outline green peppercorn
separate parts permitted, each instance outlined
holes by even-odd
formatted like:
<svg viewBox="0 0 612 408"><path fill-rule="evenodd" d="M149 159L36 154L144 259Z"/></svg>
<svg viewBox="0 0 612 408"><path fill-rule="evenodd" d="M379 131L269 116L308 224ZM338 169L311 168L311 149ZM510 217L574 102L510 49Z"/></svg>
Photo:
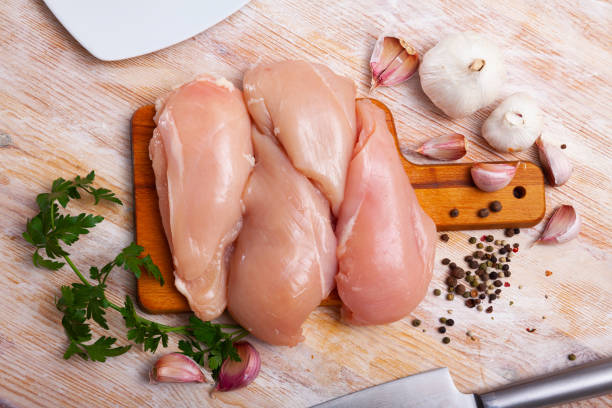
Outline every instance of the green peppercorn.
<svg viewBox="0 0 612 408"><path fill-rule="evenodd" d="M444 337L442 340L443 343L445 344L449 344L451 340L450 339L449 337Z"/></svg>
<svg viewBox="0 0 612 408"><path fill-rule="evenodd" d="M485 249L486 252L492 252L494 250L493 246L487 246Z"/></svg>
<svg viewBox="0 0 612 408"><path fill-rule="evenodd" d="M413 321L412 319L412 324L415 328L416 327L420 326L421 322L422 321L418 319L414 319Z"/></svg>
<svg viewBox="0 0 612 408"><path fill-rule="evenodd" d="M501 240L501 245L504 246L508 243L504 240Z"/></svg>
<svg viewBox="0 0 612 408"><path fill-rule="evenodd" d="M501 257L500 256L499 261L503 263L504 262L506 262L506 258L505 257Z"/></svg>
<svg viewBox="0 0 612 408"><path fill-rule="evenodd" d="M486 263L487 267L492 267L493 264L492 261L487 261Z"/></svg>
<svg viewBox="0 0 612 408"><path fill-rule="evenodd" d="M464 292L462 296L467 299L467 298L471 297L470 296L469 292L465 291L467 292Z"/></svg>
<svg viewBox="0 0 612 408"><path fill-rule="evenodd" d="M569 354L568 357L569 360L572 361L576 360L576 355L572 353L573 354Z"/></svg>
<svg viewBox="0 0 612 408"><path fill-rule="evenodd" d="M480 243L477 243L476 247L479 249L480 249L484 248L484 244L482 242L478 242Z"/></svg>
<svg viewBox="0 0 612 408"><path fill-rule="evenodd" d="M492 235L487 235L486 237L486 241L489 242L493 242L494 240L494 236Z"/></svg>
<svg viewBox="0 0 612 408"><path fill-rule="evenodd" d="M434 289L433 294L436 296L440 296L441 294L441 290L439 289Z"/></svg>
<svg viewBox="0 0 612 408"><path fill-rule="evenodd" d="M454 299L454 295L452 293L448 293L446 296L446 299L450 301L452 301Z"/></svg>
<svg viewBox="0 0 612 408"><path fill-rule="evenodd" d="M477 238L475 237L470 237L468 241L471 244L473 244L477 242Z"/></svg>
<svg viewBox="0 0 612 408"><path fill-rule="evenodd" d="M447 319L444 317L440 317L439 320L440 323L445 324Z"/></svg>

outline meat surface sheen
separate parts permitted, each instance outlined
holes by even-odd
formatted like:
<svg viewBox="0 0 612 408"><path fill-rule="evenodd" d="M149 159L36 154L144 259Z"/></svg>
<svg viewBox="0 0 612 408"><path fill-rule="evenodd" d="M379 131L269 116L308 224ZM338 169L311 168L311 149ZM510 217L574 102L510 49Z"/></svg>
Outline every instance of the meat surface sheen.
<svg viewBox="0 0 612 408"><path fill-rule="evenodd" d="M335 74L328 68L322 65L303 61L284 61L259 65L245 73L243 84L248 109L259 131L267 135L276 137L283 147L294 166L314 183L329 201L335 215L343 199L347 171L355 140L355 87L353 81Z"/></svg>
<svg viewBox="0 0 612 408"><path fill-rule="evenodd" d="M164 228L173 257L176 287L188 299L190 307L201 320L210 320L220 315L226 307L227 299L226 293L228 264L227 251L236 237L241 225L241 196L253 164L249 117L244 103L242 93L224 78L202 77L183 85L157 101L155 118L156 126L149 148L156 180L160 211Z"/></svg>
<svg viewBox="0 0 612 408"><path fill-rule="evenodd" d="M273 137L262 134L253 126L253 141L256 163L243 197L245 209L243 226L232 254L228 291L228 310L235 320L257 337L271 344L292 346L303 340L301 325L333 288L336 269L336 240L331 224L331 216L328 202L309 180L295 169Z"/></svg>
<svg viewBox="0 0 612 408"><path fill-rule="evenodd" d="M356 102L358 139L349 168L344 200L340 209L336 233L338 240L337 254L339 271L336 278L338 292L343 304L341 314L344 321L358 325L384 324L401 319L413 310L425 296L432 274L435 245L435 225L431 219L421 208L399 158L394 139L386 124L384 111L367 100L361 100Z"/></svg>

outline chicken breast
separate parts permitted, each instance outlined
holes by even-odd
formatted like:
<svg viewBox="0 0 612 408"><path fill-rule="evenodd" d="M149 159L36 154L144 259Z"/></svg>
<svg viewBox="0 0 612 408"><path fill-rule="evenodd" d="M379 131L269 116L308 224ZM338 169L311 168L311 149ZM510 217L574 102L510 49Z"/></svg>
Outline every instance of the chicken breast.
<svg viewBox="0 0 612 408"><path fill-rule="evenodd" d="M355 87L353 81L335 74L328 68L322 65L301 61L285 61L269 64L259 65L244 74L244 91L248 109L260 132L278 139L294 166L314 183L330 202L334 214L336 214L343 199L347 171L355 140Z"/></svg>
<svg viewBox="0 0 612 408"><path fill-rule="evenodd" d="M357 104L357 118L358 140L349 169L344 201L340 209L337 227L339 272L336 276L338 293L343 303L341 314L344 321L358 325L384 324L401 319L414 309L423 298L431 279L435 246L435 226L431 218L421 209L409 180L400 161L393 137L387 128L384 111L367 100L359 100Z"/></svg>
<svg viewBox="0 0 612 408"><path fill-rule="evenodd" d="M333 288L337 263L335 254L336 241L331 224L331 216L328 202L308 180L296 170L273 138L262 134L253 127L253 141L256 163L243 197L245 206L244 223L231 258L231 265L228 289L228 310L235 320L257 337L271 344L292 346L303 340L301 325Z"/></svg>
<svg viewBox="0 0 612 408"><path fill-rule="evenodd" d="M156 179L156 186L164 229L172 252L175 271L175 286L188 300L191 308L201 320L211 320L223 312L227 303L226 295L228 262L226 252L236 237L241 225L241 196L252 167L253 160L250 133L250 121L241 92L225 79L202 77L180 87L159 100L156 105L157 112L155 118L157 126L149 146L149 150Z"/></svg>

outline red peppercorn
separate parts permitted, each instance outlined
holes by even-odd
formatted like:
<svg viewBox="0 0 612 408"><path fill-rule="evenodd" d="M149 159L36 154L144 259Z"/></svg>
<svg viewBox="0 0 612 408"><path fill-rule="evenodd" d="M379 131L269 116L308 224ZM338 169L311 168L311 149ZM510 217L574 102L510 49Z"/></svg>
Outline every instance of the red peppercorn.
<svg viewBox="0 0 612 408"><path fill-rule="evenodd" d="M519 248L514 248L511 250L515 253L517 253L519 250Z"/></svg>
<svg viewBox="0 0 612 408"><path fill-rule="evenodd" d="M479 239L483 242L486 241L486 235L484 235Z"/></svg>
<svg viewBox="0 0 612 408"><path fill-rule="evenodd" d="M504 285L506 287L510 287L510 283L509 282L505 282Z"/></svg>

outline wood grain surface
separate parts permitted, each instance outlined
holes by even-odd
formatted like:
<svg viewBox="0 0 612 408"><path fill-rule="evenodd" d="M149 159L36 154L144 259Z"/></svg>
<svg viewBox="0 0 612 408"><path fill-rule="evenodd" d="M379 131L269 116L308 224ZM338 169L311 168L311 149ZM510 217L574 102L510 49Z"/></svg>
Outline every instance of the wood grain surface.
<svg viewBox="0 0 612 408"><path fill-rule="evenodd" d="M254 0L234 15L203 33L170 48L149 55L118 62L98 62L73 40L41 1L7 0L0 3L0 246L2 280L0 292L0 407L194 407L303 407L365 387L435 367L448 366L461 392L481 392L519 380L612 354L612 232L611 150L612 4L601 0L569 1L390 1ZM203 72L219 73L239 85L243 71L255 62L301 57L327 64L335 71L355 79L359 96L366 96L370 81L368 59L378 34L396 27L420 50L425 51L447 33L470 29L482 32L502 47L510 71L500 99L516 91L527 91L540 101L545 112L545 138L568 147L565 152L576 167L570 181L561 188L546 187L547 213L562 203L572 203L584 217L580 238L560 246L528 246L543 228L543 222L515 237L522 249L513 261L511 283L491 316L429 294L412 316L387 326L354 328L341 324L336 308L318 308L304 325L306 341L295 348L273 347L251 339L262 355L262 372L249 388L209 398L207 385L148 385L147 372L156 357L136 347L126 354L103 363L61 358L67 344L54 303L60 286L76 281L69 269L51 273L31 266L31 249L21 238L26 218L35 214L35 194L46 190L56 176L70 177L95 169L99 184L116 190L126 206L100 205L96 209L107 220L71 248L75 263L86 270L89 265L103 265L133 239L132 175L129 122L133 112L175 86ZM463 120L449 120L426 99L416 76L404 85L378 91L374 96L392 109L402 148L412 149L431 137L451 132L464 133L471 141L471 151L462 161L537 160L534 149L515 155L494 153L480 136L480 126L495 104ZM438 245L436 258L461 259L468 250L467 238L482 231L449 232L450 242ZM133 277L118 271L109 281L110 298L115 301L137 293ZM437 319L451 309L456 323L449 331L451 344L441 344ZM110 331L127 345L122 318L109 310ZM578 407L612 406L612 398L604 397L567 406ZM188 317L184 314L152 316L162 323L181 324ZM431 289L440 288L447 271L437 262ZM418 329L409 324L414 316L424 321ZM474 342L464 335L468 329L478 338ZM578 355L575 363L567 360L569 352ZM431 163L414 156L413 162Z"/></svg>
<svg viewBox="0 0 612 408"><path fill-rule="evenodd" d="M385 111L387 125L396 142L400 159L406 172L412 181L420 204L433 219L438 231L535 226L545 214L545 190L543 173L536 164L514 162L519 168L511 183L503 189L492 193L485 193L477 189L472 181L470 173L471 163L430 164L416 165L403 158L392 114L386 105L375 99L369 99ZM132 145L135 239L158 265L164 278L170 284L162 286L148 274L137 281L137 288L140 305L149 313L167 313L186 312L190 310L186 299L175 287L171 255L165 235L157 202L158 201L153 170L148 148L155 124L153 120L155 109L154 105L147 105L135 111L131 121L131 139ZM501 201L504 210L485 218L477 217L477 211L488 206L494 200ZM341 302L335 290L321 304L325 306L339 306ZM449 213L452 208L457 208L460 212L458 217L450 217ZM513 192L515 188L522 189L523 195L516 196Z"/></svg>

